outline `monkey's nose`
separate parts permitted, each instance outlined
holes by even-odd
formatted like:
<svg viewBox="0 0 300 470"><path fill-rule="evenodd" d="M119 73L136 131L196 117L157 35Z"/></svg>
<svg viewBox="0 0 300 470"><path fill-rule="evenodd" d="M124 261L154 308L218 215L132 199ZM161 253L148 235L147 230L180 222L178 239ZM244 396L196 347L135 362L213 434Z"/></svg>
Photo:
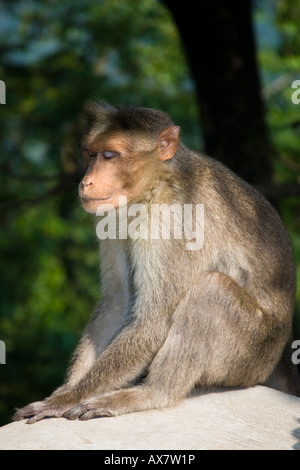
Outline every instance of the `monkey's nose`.
<svg viewBox="0 0 300 470"><path fill-rule="evenodd" d="M91 186L93 184L92 179L93 178L88 178L84 177L81 182L80 184L83 189L88 186Z"/></svg>

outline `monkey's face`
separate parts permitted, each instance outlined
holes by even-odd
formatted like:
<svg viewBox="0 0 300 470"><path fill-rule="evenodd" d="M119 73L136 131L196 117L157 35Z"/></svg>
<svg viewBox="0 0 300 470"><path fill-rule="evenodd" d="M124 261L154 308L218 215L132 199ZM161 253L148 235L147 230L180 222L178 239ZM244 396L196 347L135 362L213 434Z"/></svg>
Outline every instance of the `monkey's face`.
<svg viewBox="0 0 300 470"><path fill-rule="evenodd" d="M162 130L157 137L132 131L118 131L104 134L95 129L90 130L88 134L83 137L81 144L83 159L87 167L86 173L79 186L79 194L85 210L95 214L99 206L109 205L115 208L119 207L119 198L123 196L127 197L127 203L143 201L147 192L154 185L157 175L163 173L164 162L172 158L176 152L178 143L179 126L171 126Z"/></svg>
<svg viewBox="0 0 300 470"><path fill-rule="evenodd" d="M96 213L98 207L103 206L108 204L116 208L119 207L119 196L126 196L128 204L141 192L146 183L148 172L146 166L151 167L150 149L149 144L147 149L143 148L143 152L127 137L120 135L111 136L104 138L100 135L96 136L89 135L82 143L82 151L83 159L87 167L86 173L79 186L79 193L83 206L87 212Z"/></svg>

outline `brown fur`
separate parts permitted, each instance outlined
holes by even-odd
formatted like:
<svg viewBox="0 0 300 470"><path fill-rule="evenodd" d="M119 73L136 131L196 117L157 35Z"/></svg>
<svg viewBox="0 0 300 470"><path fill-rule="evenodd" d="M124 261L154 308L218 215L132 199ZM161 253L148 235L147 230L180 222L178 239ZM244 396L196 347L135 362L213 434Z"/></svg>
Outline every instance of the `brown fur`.
<svg viewBox="0 0 300 470"><path fill-rule="evenodd" d="M29 417L28 422L34 422L46 416L65 416L71 419L86 419L172 405L189 393L195 385L228 387L247 386L265 383L278 365L291 334L295 292L295 266L290 240L277 214L267 201L251 187L215 160L188 150L178 139L178 129L165 113L141 108L116 108L100 102L88 104L89 125L82 141L83 153L89 169L79 188L85 209L93 213L106 197L117 209L116 196L127 195L129 204L137 202L145 204L149 212L152 204L204 204L204 246L198 250L186 251L185 240L176 239L156 240L143 239L105 240L101 241L101 272L103 296L90 321L75 354L65 384L43 402L37 402L17 411L14 420ZM108 161L104 159L101 152L114 149L119 156ZM295 380L285 380L285 391L295 394Z"/></svg>

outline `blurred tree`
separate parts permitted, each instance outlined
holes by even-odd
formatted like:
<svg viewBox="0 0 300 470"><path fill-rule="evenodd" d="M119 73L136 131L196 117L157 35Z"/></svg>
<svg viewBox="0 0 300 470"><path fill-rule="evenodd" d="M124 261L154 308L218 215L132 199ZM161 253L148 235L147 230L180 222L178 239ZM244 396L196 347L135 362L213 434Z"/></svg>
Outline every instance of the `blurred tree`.
<svg viewBox="0 0 300 470"><path fill-rule="evenodd" d="M256 60L256 53L253 34L251 0L244 0L240 2L233 0L226 1L218 0L213 1L203 0L197 2L186 0L184 4L170 0L163 0L172 12L180 32L195 82L201 113L201 122L206 151L224 163L249 182L253 184L262 186L271 182L271 162L272 151L265 121L263 101L260 92L261 88Z"/></svg>

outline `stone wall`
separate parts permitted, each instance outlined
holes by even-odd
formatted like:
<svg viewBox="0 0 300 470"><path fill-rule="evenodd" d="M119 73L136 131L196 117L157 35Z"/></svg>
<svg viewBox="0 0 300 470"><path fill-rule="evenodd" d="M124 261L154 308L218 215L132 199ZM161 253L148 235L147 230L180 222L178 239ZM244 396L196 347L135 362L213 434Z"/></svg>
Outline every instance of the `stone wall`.
<svg viewBox="0 0 300 470"><path fill-rule="evenodd" d="M173 408L147 411L109 418L98 418L87 421L71 421L61 418L45 419L33 425L28 425L24 422L11 423L0 428L0 449L59 449L152 450L240 449L296 449L300 450L300 399L262 386L257 386L252 388L239 390L221 390L205 393L198 391Z"/></svg>

